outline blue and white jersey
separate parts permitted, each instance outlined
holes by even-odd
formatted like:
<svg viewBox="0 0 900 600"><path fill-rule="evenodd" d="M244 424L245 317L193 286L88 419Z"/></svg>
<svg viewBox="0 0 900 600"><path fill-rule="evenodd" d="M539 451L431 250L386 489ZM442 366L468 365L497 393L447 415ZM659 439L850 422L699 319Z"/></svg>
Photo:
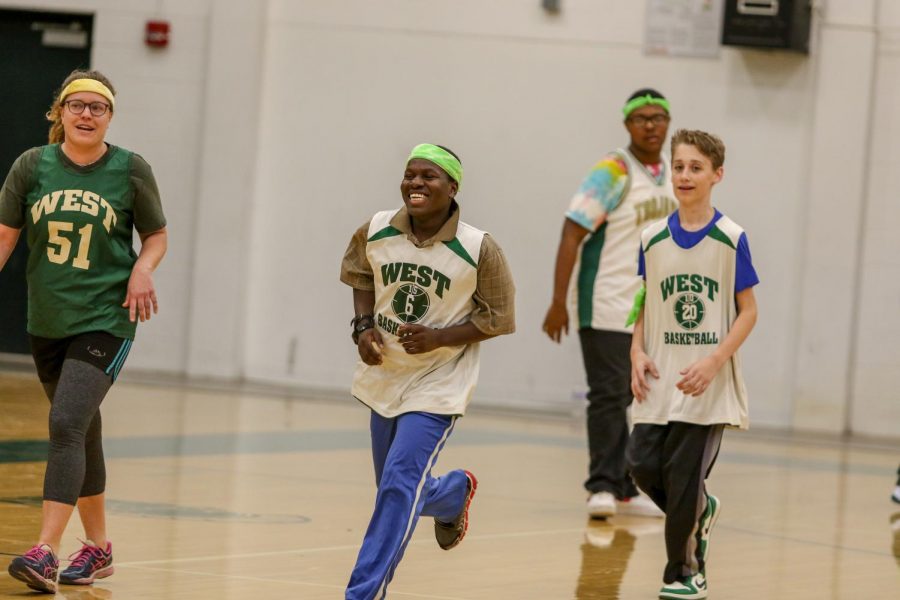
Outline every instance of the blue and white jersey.
<svg viewBox="0 0 900 600"><path fill-rule="evenodd" d="M695 362L709 355L725 338L737 316L735 294L759 282L752 264L746 235L741 227L717 211L712 221L702 230L691 232L681 229L678 213L645 229L642 234L638 273L644 276L647 290L644 308L644 347L660 373L660 379L649 378L650 390L645 401L632 404L633 423L664 424L675 421L706 425L723 424L745 429L749 426L748 398L742 375L741 362L738 352L722 367L705 392L697 397L686 395L675 386L682 377L680 372Z"/></svg>

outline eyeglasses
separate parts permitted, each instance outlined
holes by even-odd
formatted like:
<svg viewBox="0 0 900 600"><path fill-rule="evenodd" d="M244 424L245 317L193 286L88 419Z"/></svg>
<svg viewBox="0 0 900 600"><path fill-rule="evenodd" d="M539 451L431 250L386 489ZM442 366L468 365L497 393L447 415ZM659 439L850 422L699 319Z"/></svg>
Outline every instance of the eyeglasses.
<svg viewBox="0 0 900 600"><path fill-rule="evenodd" d="M80 100L70 100L63 103L72 114L78 115L82 114L85 108L88 107L92 116L98 117L103 116L110 108L109 104L98 101L87 103Z"/></svg>
<svg viewBox="0 0 900 600"><path fill-rule="evenodd" d="M637 115L627 118L631 123L639 127L646 126L646 124L651 123L655 126L670 122L670 116L666 114L660 113L650 116Z"/></svg>

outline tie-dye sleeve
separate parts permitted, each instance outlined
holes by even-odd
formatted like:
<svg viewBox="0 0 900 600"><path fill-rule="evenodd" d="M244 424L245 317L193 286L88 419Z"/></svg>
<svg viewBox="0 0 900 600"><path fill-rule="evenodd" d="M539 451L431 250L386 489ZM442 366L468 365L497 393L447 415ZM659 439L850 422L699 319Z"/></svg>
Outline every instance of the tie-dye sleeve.
<svg viewBox="0 0 900 600"><path fill-rule="evenodd" d="M616 153L611 153L598 162L584 180L572 200L566 213L566 217L589 231L594 232L605 221L607 214L614 210L620 203L627 185L628 177L627 165L624 158Z"/></svg>

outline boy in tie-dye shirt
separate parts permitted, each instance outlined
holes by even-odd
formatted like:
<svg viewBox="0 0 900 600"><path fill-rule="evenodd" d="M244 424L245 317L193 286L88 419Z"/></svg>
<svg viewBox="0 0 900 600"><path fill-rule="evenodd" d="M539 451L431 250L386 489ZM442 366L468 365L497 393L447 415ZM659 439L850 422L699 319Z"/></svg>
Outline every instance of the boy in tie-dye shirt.
<svg viewBox="0 0 900 600"><path fill-rule="evenodd" d="M563 231L557 255L552 302L542 328L552 340L559 342L569 326L569 308L577 325L589 387L587 416L590 457L589 479L584 483L588 493L588 512L593 517L608 517L620 513L662 517L661 511L638 491L625 469L624 451L628 436L626 411L632 399L630 388L630 362L631 328L624 324L641 280L636 276L640 231L649 223L664 217L676 208L667 162L661 151L665 142L669 120L669 103L658 91L643 88L631 95L623 109L625 126L630 136L629 146L606 154L594 167L575 194L565 215ZM576 275L570 287L573 270Z"/></svg>

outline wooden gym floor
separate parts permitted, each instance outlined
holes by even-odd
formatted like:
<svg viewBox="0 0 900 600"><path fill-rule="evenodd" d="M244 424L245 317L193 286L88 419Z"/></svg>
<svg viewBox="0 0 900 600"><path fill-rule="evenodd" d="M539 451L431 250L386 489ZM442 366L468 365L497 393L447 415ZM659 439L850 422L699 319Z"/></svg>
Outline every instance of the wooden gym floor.
<svg viewBox="0 0 900 600"><path fill-rule="evenodd" d="M89 587L62 586L57 599L341 599L370 513L375 489L368 446L367 411L353 400L304 400L229 391L203 391L171 386L150 386L117 383L103 407L108 476L108 526L115 548L116 574ZM429 600L544 600L655 599L665 559L661 520L617 517L605 522L586 519L581 485L586 466L584 425L574 420L474 413L461 420L440 459L436 473L459 467L471 469L480 479L467 539L450 553L437 548L429 519L422 519L389 591L389 598ZM900 598L900 506L889 500L900 455L900 443L875 445L803 440L751 431L727 433L708 488L722 499L723 514L712 536L708 573L710 597L737 600ZM26 550L37 538L46 443L47 402L33 374L0 373L0 550L6 560ZM0 598L50 597L33 594L1 570ZM77 551L80 525L75 517L64 537L62 555Z"/></svg>

